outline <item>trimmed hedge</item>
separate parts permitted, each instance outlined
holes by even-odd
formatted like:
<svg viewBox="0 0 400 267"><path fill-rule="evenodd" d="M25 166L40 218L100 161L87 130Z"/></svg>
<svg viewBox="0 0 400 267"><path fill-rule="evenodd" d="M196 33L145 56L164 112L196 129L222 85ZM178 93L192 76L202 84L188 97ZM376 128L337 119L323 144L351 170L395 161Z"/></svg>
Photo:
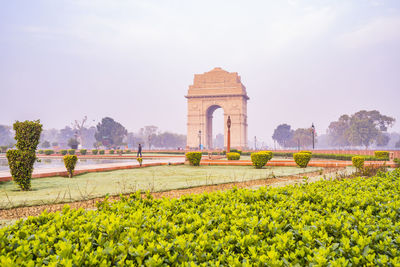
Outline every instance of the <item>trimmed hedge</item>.
<svg viewBox="0 0 400 267"><path fill-rule="evenodd" d="M240 153L238 154L242 155L242 151L238 149L230 149L230 153L234 152L235 153ZM226 155L226 152L225 153Z"/></svg>
<svg viewBox="0 0 400 267"><path fill-rule="evenodd" d="M44 150L44 154L46 155L50 155L54 154L54 150L48 149L46 150Z"/></svg>
<svg viewBox="0 0 400 267"><path fill-rule="evenodd" d="M66 155L68 152L67 150L63 149L61 150L60 151L61 156L62 155Z"/></svg>
<svg viewBox="0 0 400 267"><path fill-rule="evenodd" d="M12 150L8 150L6 155L8 160L10 171L14 182L17 183L20 188L25 191L30 190L31 186L31 178L33 170L33 166L35 162L36 158L35 152L29 151L23 151L14 149Z"/></svg>
<svg viewBox="0 0 400 267"><path fill-rule="evenodd" d="M65 155L63 159L64 161L65 166L69 174L69 178L71 178L73 177L73 173L76 165L76 163L78 159L76 155Z"/></svg>
<svg viewBox="0 0 400 267"><path fill-rule="evenodd" d="M75 149L69 149L68 152L69 155L75 155Z"/></svg>
<svg viewBox="0 0 400 267"><path fill-rule="evenodd" d="M375 151L374 153L375 157L380 159L389 160L389 152L387 151Z"/></svg>
<svg viewBox="0 0 400 267"><path fill-rule="evenodd" d="M102 155L106 154L105 153L105 150L99 150L99 154Z"/></svg>
<svg viewBox="0 0 400 267"><path fill-rule="evenodd" d="M317 182L299 186L272 187L262 187L257 190L238 189L183 196L177 199L173 198L152 199L150 193L146 198L139 192L128 197L124 196L118 201L107 200L98 203L96 210L75 209L68 206L57 212L44 212L39 216L32 216L0 229L0 265L7 266L197 266L399 266L400 254L399 232L400 169L390 173L366 179L362 178Z"/></svg>
<svg viewBox="0 0 400 267"><path fill-rule="evenodd" d="M199 166L202 156L202 152L187 152L186 155L185 154L187 160L189 161L190 165L195 166Z"/></svg>
<svg viewBox="0 0 400 267"><path fill-rule="evenodd" d="M394 158L393 162L394 160L394 162L397 166L395 167L399 168L400 166L400 158Z"/></svg>
<svg viewBox="0 0 400 267"><path fill-rule="evenodd" d="M87 153L87 149L81 149L79 153L82 155L86 155Z"/></svg>
<svg viewBox="0 0 400 267"><path fill-rule="evenodd" d="M313 154L312 151L303 150L298 152L299 153L308 153L312 155Z"/></svg>
<svg viewBox="0 0 400 267"><path fill-rule="evenodd" d="M114 154L116 152L113 150L109 150L109 154Z"/></svg>
<svg viewBox="0 0 400 267"><path fill-rule="evenodd" d="M306 168L310 160L312 155L310 153L298 152L300 153L295 153L293 154L293 158L297 165L301 168Z"/></svg>
<svg viewBox="0 0 400 267"><path fill-rule="evenodd" d="M251 154L251 160L253 164L254 167L255 165L255 168L259 169L265 166L269 160L273 157L273 153L270 151L262 151L258 152L255 152Z"/></svg>
<svg viewBox="0 0 400 267"><path fill-rule="evenodd" d="M359 170L363 169L364 167L364 158L359 156L354 156L352 159L353 166L357 168Z"/></svg>
<svg viewBox="0 0 400 267"><path fill-rule="evenodd" d="M16 145L17 149L8 150L6 154L11 174L14 181L18 184L21 189L25 191L31 189L31 180L33 169L34 164L36 159L36 150L39 143L40 136L42 131L42 125L39 120L35 121L27 121L21 122L17 121L13 124L13 128L15 131L15 138L17 141Z"/></svg>
<svg viewBox="0 0 400 267"><path fill-rule="evenodd" d="M97 149L93 149L92 152L93 155L97 155L98 154L98 150Z"/></svg>
<svg viewBox="0 0 400 267"><path fill-rule="evenodd" d="M40 151L39 149L37 153L39 154L43 154L44 152L45 151L41 149Z"/></svg>
<svg viewBox="0 0 400 267"><path fill-rule="evenodd" d="M240 158L240 154L235 152L231 152L226 154L228 160L239 160Z"/></svg>

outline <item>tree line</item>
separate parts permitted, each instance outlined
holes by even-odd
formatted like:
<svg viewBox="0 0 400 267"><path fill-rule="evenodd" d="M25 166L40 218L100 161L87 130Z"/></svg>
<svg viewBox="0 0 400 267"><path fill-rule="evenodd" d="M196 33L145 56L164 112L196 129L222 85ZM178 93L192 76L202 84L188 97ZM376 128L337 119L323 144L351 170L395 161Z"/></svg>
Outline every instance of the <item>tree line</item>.
<svg viewBox="0 0 400 267"><path fill-rule="evenodd" d="M169 132L163 132L156 126L145 126L137 132L128 132L126 128L120 123L109 117L105 117L95 126L87 126L87 116L81 120L77 120L69 126L59 129L51 129L43 130L41 134L39 146L41 148L59 147L60 148L94 148L121 149L128 147L135 150L140 142L144 149L152 149L156 148L165 149L173 149L184 148L186 145L186 135ZM0 146L7 148L11 148L15 145L14 134L11 126L0 125Z"/></svg>
<svg viewBox="0 0 400 267"><path fill-rule="evenodd" d="M340 116L338 120L331 122L327 130L328 142L331 147L346 148L362 147L367 149L373 145L380 147L387 146L390 140L389 134L387 132L388 128L392 126L395 122L395 118L382 114L376 110L368 111L362 110L350 115L344 114ZM314 133L315 142L317 142L317 134L310 128L301 128L294 130L287 124L280 124L274 131L272 138L283 148L311 148L313 135ZM400 140L398 140L395 145L396 148L400 148Z"/></svg>

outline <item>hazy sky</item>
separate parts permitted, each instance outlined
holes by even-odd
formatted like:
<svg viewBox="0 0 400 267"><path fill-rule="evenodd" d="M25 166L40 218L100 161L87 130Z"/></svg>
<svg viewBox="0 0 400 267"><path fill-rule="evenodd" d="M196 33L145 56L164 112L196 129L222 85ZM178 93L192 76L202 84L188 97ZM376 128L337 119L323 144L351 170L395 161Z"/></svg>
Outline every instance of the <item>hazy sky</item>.
<svg viewBox="0 0 400 267"><path fill-rule="evenodd" d="M390 131L400 131L400 1L359 0L245 1L195 1L77 0L9 1L5 0L0 2L0 124L10 125L16 120L35 119L40 118L46 128L61 128L86 115L93 126L104 116L109 116L120 122L130 131L136 131L145 125L157 125L163 130L186 133L186 93L195 73L203 73L217 67L239 73L250 97L248 104L249 139L257 138L269 141L274 129L279 123L289 123L293 128L309 127L313 121L319 133L325 133L328 124L344 113L351 114L362 109L376 109L399 120Z"/></svg>

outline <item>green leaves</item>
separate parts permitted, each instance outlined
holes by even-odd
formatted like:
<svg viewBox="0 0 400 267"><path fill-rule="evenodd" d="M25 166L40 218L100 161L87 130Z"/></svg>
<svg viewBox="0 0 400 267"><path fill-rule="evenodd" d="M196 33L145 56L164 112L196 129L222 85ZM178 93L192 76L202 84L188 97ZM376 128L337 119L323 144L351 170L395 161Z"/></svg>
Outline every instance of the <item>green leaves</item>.
<svg viewBox="0 0 400 267"><path fill-rule="evenodd" d="M294 160L299 167L302 168L306 168L312 156L311 152L300 152L298 153L294 153L293 156Z"/></svg>
<svg viewBox="0 0 400 267"><path fill-rule="evenodd" d="M261 152L256 152L251 154L251 160L253 164L254 167L255 165L255 168L259 169L266 165L269 160L273 157L273 153L269 151L259 151Z"/></svg>
<svg viewBox="0 0 400 267"><path fill-rule="evenodd" d="M37 217L32 217L0 230L0 262L2 266L27 264L36 265L132 265L157 266L199 265L276 266L288 265L293 266L350 266L397 266L400 262L400 170L396 170L381 177L348 179L341 181L323 181L306 185L302 187L261 188L257 191L242 189L196 195L183 196L179 199L160 199L142 198L140 192L116 202L107 201L99 203L97 211L75 210L66 205L61 213L45 213Z"/></svg>
<svg viewBox="0 0 400 267"><path fill-rule="evenodd" d="M69 174L69 178L72 178L76 163L78 159L76 155L66 155L63 157L64 163L64 164Z"/></svg>
<svg viewBox="0 0 400 267"><path fill-rule="evenodd" d="M202 156L202 152L187 152L186 155L186 159L189 161L190 165L195 166L199 166Z"/></svg>

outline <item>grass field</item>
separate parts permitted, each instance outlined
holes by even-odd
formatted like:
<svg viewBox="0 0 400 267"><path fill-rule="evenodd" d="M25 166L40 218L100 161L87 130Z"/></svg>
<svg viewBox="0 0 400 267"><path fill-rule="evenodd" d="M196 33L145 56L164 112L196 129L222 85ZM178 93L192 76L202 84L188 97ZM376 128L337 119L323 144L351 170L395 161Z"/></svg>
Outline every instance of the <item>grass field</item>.
<svg viewBox="0 0 400 267"><path fill-rule="evenodd" d="M139 190L161 191L205 185L233 182L238 182L284 176L293 175L320 170L323 168L311 167L304 169L293 167L269 167L262 169L256 169L251 166L207 166L193 167L185 165L178 166L162 166L94 173L89 173L77 176L71 179L62 177L55 177L32 179L32 191L24 192L20 191L14 182L0 182L0 208L9 208L13 207L68 202L88 199L108 195L114 195L130 193Z"/></svg>

